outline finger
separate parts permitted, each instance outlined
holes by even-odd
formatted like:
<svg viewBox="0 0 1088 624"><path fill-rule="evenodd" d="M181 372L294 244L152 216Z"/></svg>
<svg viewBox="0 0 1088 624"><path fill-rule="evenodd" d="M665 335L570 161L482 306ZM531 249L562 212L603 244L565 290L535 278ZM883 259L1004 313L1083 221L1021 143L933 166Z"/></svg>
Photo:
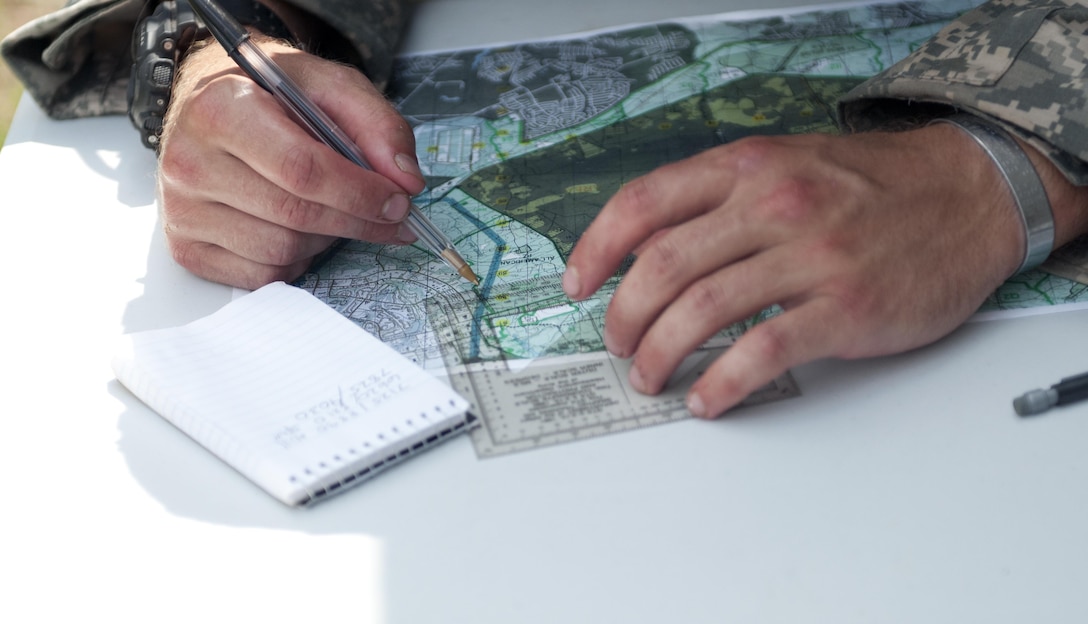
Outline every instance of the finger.
<svg viewBox="0 0 1088 624"><path fill-rule="evenodd" d="M641 256L645 250L672 231L673 227L665 227L655 232L633 249L631 253L636 256Z"/></svg>
<svg viewBox="0 0 1088 624"><path fill-rule="evenodd" d="M261 135L254 140L240 140L229 144L228 151L292 196L366 220L388 222L402 220L407 212L407 192L386 176L360 167L307 133L281 111L258 116L254 114L242 115L235 126L242 136ZM263 92L253 92L253 97L265 100L266 107L271 97Z"/></svg>
<svg viewBox="0 0 1088 624"><path fill-rule="evenodd" d="M308 234L288 229L218 203L198 202L194 203L176 202L163 207L164 228L168 239L174 241L207 243L224 249L235 255L256 263L280 266L290 265L315 255L329 246L336 237ZM397 225L385 226L396 229Z"/></svg>
<svg viewBox="0 0 1088 624"><path fill-rule="evenodd" d="M796 267L796 255L778 246L767 251L721 269L691 284L660 314L638 342L630 373L630 380L635 389L648 394L657 394L681 361L720 330L750 317L776 303L794 299L811 281L805 270Z"/></svg>
<svg viewBox="0 0 1088 624"><path fill-rule="evenodd" d="M327 80L310 90L319 107L323 110L352 137L363 152L368 163L374 171L386 177L412 195L422 192L425 186L425 181L417 161L415 137L411 127L387 99L368 80L348 82L355 92L344 96L329 89ZM352 68L337 66L333 70L344 72L343 80L348 81L354 74L357 79L361 76Z"/></svg>
<svg viewBox="0 0 1088 624"><path fill-rule="evenodd" d="M250 290L254 290L264 285L277 281L291 282L303 274L310 264L312 258L305 258L286 265L263 264L239 256L221 247L204 242L179 240L171 242L170 249L173 257L178 264L199 277L212 281Z"/></svg>
<svg viewBox="0 0 1088 624"><path fill-rule="evenodd" d="M189 183L217 180L219 185L209 190L219 193L218 199L239 194L230 177L208 169L213 163L207 160L215 152L230 154L291 196L309 203L280 202L272 207L284 206L289 211L281 215L268 215L271 221L298 226L296 209L301 205L323 206L353 218L387 223L401 220L407 214L407 192L385 176L361 168L312 137L288 116L272 96L244 77L226 74L185 102L185 115L177 115L179 127L171 133L170 150L164 156L162 164L167 176L180 178Z"/></svg>
<svg viewBox="0 0 1088 624"><path fill-rule="evenodd" d="M712 419L741 402L749 395L793 367L820 358L836 354L841 336L848 335L841 326L842 320L830 298L817 298L751 328L704 372L688 392L687 407L694 416Z"/></svg>
<svg viewBox="0 0 1088 624"><path fill-rule="evenodd" d="M232 156L224 154L195 159L194 166L184 168L176 165L181 158L178 147L169 155L165 155L162 167L164 183L164 209L169 213L170 208L187 198L194 198L205 202L226 204L267 223L299 232L388 243L404 242L398 235L400 228L395 224L409 207L410 201L404 193L395 193L387 199L383 210L388 218L386 222L373 221L312 201L294 195L266 179L240 160ZM193 239L211 241L206 234L194 233ZM242 250L228 245L229 249L242 254ZM215 226L223 226L220 220Z"/></svg>
<svg viewBox="0 0 1088 624"><path fill-rule="evenodd" d="M286 72L296 80L302 90L315 102L316 106L340 126L362 151L370 168L411 195L419 194L426 185L416 158L414 133L409 125L380 91L357 68L324 60L273 40L261 40L260 44Z"/></svg>
<svg viewBox="0 0 1088 624"><path fill-rule="evenodd" d="M616 269L625 257L659 230L688 220L721 204L731 191L731 167L725 151L711 150L680 162L664 166L625 185L607 203L582 236L569 257L563 283L566 294L574 299L582 299L598 289Z"/></svg>
<svg viewBox="0 0 1088 624"><path fill-rule="evenodd" d="M754 253L764 245L760 231L743 223L742 214L729 209L729 201L724 207L700 216L684 224L669 228L663 235L660 230L641 246L641 254L616 290L608 309L605 326L605 345L615 356L626 357L633 353L644 333L666 307L672 305L682 293L700 280ZM719 312L713 310L708 320L716 321Z"/></svg>

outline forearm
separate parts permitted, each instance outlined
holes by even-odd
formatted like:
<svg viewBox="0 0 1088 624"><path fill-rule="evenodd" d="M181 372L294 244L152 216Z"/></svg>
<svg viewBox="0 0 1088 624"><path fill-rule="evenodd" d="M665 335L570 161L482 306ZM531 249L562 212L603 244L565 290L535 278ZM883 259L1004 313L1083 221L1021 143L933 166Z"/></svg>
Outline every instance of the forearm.
<svg viewBox="0 0 1088 624"><path fill-rule="evenodd" d="M391 75L395 55L411 17L412 8L419 0L260 0L276 12L297 35L304 48L318 56L356 66L379 88L384 88Z"/></svg>
<svg viewBox="0 0 1088 624"><path fill-rule="evenodd" d="M961 17L910 56L848 94L841 103L840 112L844 126L851 131L885 128L902 121L922 123L953 108L977 114L999 124L1044 154L1063 175L1076 185L1088 185L1088 71L1084 60L1088 55L1088 20L1083 19L1088 6L1083 0L1005 0L987 3Z"/></svg>
<svg viewBox="0 0 1088 624"><path fill-rule="evenodd" d="M58 118L72 118L125 112L126 85L131 67L131 34L140 14L143 0L75 0L62 9L26 24L0 42L0 52L28 92L49 115Z"/></svg>
<svg viewBox="0 0 1088 624"><path fill-rule="evenodd" d="M1088 53L1088 22L1082 18L1088 7L1082 1L1032 0L1010 0L987 3L961 17L907 58L848 94L839 107L845 130L910 129L960 109L1001 126L1013 134L1034 165L1044 186L1054 216L1054 249L1088 231L1088 88L1084 59ZM971 144L971 139L964 134L959 139Z"/></svg>
<svg viewBox="0 0 1088 624"><path fill-rule="evenodd" d="M35 100L53 118L67 118L126 113L126 92L131 66L131 36L146 4L145 0L76 0L64 8L23 26L0 43L0 52ZM377 85L388 80L396 48L410 17L411 0L269 0L276 2L289 25L304 31L319 53L359 66Z"/></svg>
<svg viewBox="0 0 1088 624"><path fill-rule="evenodd" d="M1081 235L1088 234L1088 185L1077 185L1072 183L1062 170L1041 152L1024 141L1019 142L1032 162L1046 190L1055 222L1054 239L1054 249L1057 249Z"/></svg>

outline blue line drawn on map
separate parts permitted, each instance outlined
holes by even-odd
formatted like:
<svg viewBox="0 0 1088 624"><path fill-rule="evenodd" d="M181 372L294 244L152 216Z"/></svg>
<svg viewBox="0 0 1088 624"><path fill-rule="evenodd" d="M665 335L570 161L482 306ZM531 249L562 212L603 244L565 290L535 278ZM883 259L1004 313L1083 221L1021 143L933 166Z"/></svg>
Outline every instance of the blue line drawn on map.
<svg viewBox="0 0 1088 624"><path fill-rule="evenodd" d="M445 196L441 200L471 222L495 244L495 250L479 287L481 296L477 301L473 315L473 320L468 357L472 360L479 356L480 341L481 337L479 328L486 311L485 302L489 296L507 243L494 229L488 227L458 201Z"/></svg>

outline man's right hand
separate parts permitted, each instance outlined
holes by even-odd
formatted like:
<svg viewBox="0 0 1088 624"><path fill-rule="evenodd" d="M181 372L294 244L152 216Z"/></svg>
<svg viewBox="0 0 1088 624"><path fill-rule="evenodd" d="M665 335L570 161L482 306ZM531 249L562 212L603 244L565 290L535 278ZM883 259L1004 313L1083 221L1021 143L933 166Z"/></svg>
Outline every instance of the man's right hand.
<svg viewBox="0 0 1088 624"><path fill-rule="evenodd" d="M171 253L177 262L200 277L250 290L276 280L290 281L301 275L314 257L340 237L384 243L414 242L415 236L402 225L412 197L425 187L415 156L414 137L408 124L358 70L316 57L274 41L254 39L360 147L374 171L363 170L310 135L289 116L272 95L250 80L214 41L190 54L181 66L163 132L158 181L163 223Z"/></svg>

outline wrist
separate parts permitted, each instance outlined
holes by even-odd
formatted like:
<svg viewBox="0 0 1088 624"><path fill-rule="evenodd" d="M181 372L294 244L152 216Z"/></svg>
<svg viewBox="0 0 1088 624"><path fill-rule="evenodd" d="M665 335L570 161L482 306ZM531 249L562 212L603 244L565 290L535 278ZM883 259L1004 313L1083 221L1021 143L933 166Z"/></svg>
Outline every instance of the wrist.
<svg viewBox="0 0 1088 624"><path fill-rule="evenodd" d="M132 51L133 64L128 87L128 107L130 120L140 133L144 146L159 151L164 120L173 92L180 65L187 55L210 42L208 31L190 7L188 0L164 0L155 6L154 10L139 22L133 34ZM274 11L258 0L217 0L221 6L252 31L292 41L298 40Z"/></svg>
<svg viewBox="0 0 1088 624"><path fill-rule="evenodd" d="M1022 230L1023 252L1019 265L1013 273L1020 273L1034 268L1043 262L1054 248L1055 236L1055 222L1046 188L1036 170L1036 166L1021 145L1007 132L997 125L972 115L960 113L947 117L933 120L931 124L948 124L954 126L971 138L977 146L983 151L1000 174L1015 207Z"/></svg>
<svg viewBox="0 0 1088 624"><path fill-rule="evenodd" d="M1043 152L1021 139L1017 138L1018 143L1033 163L1049 197L1055 225L1054 232L1054 248L1057 249L1076 238L1088 232L1088 186L1078 186L1069 181L1061 169L1052 162Z"/></svg>

